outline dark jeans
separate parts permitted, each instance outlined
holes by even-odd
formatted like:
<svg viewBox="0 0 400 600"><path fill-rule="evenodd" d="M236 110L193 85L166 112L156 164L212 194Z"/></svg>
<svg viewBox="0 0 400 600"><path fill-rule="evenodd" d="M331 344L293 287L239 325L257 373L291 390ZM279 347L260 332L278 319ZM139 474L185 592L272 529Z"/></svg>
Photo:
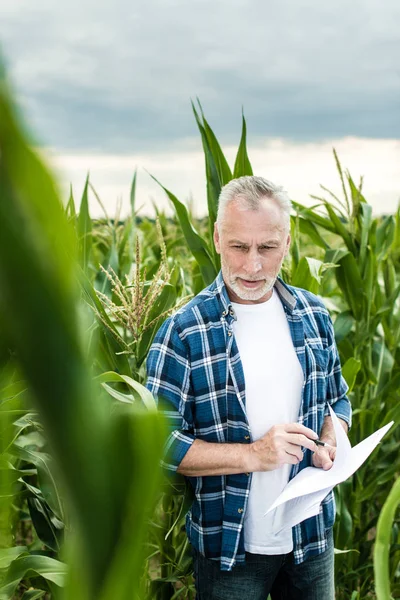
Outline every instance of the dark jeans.
<svg viewBox="0 0 400 600"><path fill-rule="evenodd" d="M197 600L267 600L270 593L272 600L334 600L334 566L333 533L331 529L328 536L328 547L326 551L315 557L309 558L298 566L294 562L293 553L271 556L246 553L246 564L236 566L229 572L220 570L219 562L208 559L196 552L194 554L194 570L197 594Z"/></svg>

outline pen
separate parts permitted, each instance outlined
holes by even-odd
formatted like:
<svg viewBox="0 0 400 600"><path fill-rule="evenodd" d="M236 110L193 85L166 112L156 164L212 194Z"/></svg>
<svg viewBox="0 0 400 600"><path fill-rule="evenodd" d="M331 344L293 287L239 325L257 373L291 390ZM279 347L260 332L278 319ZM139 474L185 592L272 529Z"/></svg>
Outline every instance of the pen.
<svg viewBox="0 0 400 600"><path fill-rule="evenodd" d="M331 448L335 448L335 447L325 442L318 440L313 440L315 444L319 446Z"/></svg>

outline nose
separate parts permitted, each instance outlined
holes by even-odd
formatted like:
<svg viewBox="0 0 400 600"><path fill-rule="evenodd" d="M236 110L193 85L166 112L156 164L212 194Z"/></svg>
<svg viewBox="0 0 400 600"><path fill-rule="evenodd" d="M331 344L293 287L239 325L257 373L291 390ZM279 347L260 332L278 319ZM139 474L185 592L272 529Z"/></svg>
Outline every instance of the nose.
<svg viewBox="0 0 400 600"><path fill-rule="evenodd" d="M261 260L259 254L256 252L249 252L246 256L245 264L243 265L244 267L245 272L249 274L257 274L262 268Z"/></svg>

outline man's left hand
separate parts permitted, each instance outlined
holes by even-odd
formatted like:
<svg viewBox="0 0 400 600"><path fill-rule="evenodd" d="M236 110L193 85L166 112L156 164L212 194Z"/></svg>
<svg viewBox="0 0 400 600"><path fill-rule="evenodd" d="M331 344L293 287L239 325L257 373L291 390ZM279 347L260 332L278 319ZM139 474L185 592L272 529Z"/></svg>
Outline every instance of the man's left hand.
<svg viewBox="0 0 400 600"><path fill-rule="evenodd" d="M335 458L336 452L336 447L318 446L318 448L312 455L312 463L314 467L322 468L324 470L329 470L332 466ZM328 443L333 446L334 443L331 439ZM320 441L325 441L324 439Z"/></svg>

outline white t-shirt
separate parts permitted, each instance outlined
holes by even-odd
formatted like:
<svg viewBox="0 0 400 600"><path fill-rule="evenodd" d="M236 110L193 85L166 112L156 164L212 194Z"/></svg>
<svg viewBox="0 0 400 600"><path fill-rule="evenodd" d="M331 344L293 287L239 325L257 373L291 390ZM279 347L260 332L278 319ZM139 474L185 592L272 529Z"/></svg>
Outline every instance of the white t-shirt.
<svg viewBox="0 0 400 600"><path fill-rule="evenodd" d="M244 372L247 416L253 441L263 436L273 425L297 422L300 407L303 384L303 372L294 348L287 319L278 294L274 289L271 298L266 302L252 305L233 303L237 318L233 328ZM276 526L282 518L282 508L279 507L264 517L264 514L281 492L289 480L291 465L288 464L272 471L253 473L248 503L244 523L245 551L258 554L284 554L292 551L293 547L291 527L275 535L272 530L272 525Z"/></svg>

